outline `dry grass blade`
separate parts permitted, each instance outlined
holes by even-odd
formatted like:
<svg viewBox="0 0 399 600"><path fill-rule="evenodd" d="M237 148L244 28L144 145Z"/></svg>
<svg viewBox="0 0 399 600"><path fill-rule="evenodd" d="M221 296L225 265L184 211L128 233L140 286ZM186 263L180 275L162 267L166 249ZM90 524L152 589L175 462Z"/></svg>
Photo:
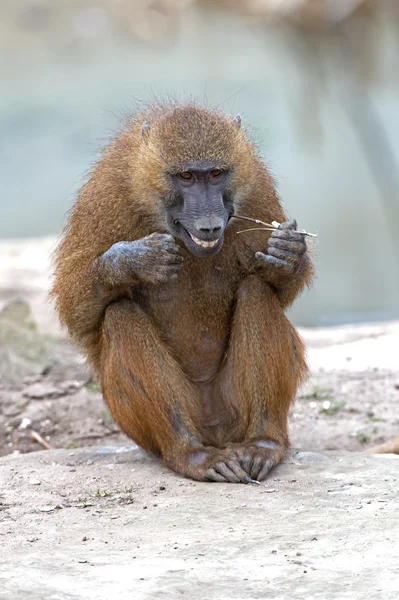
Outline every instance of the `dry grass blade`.
<svg viewBox="0 0 399 600"><path fill-rule="evenodd" d="M275 231L276 229L275 227L271 228L268 228L261 227L257 228L252 228L244 230L241 230L236 233L238 234L250 231Z"/></svg>
<svg viewBox="0 0 399 600"><path fill-rule="evenodd" d="M233 218L236 218L249 221L257 224L262 225L269 228L276 229L276 226L270 223L267 223L260 220L244 216L235 214L234 213Z"/></svg>
<svg viewBox="0 0 399 600"><path fill-rule="evenodd" d="M267 231L275 231L279 227L280 223L274 221L271 223L264 222L260 220L240 215L233 215L233 218L236 218L249 221L263 226L262 228L253 228L245 230L242 230L236 233L243 233L243 232L260 230ZM305 231L298 231L296 232L306 236L317 238L317 234L310 233Z"/></svg>

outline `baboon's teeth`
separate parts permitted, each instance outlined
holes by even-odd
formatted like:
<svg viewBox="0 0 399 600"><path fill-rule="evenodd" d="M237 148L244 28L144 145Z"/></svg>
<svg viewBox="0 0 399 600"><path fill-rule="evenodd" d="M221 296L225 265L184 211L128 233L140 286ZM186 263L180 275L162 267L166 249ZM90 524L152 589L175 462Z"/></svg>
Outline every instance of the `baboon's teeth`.
<svg viewBox="0 0 399 600"><path fill-rule="evenodd" d="M210 248L215 247L219 240L209 241L204 241L197 238L193 235L191 233L189 234L192 240L198 245L204 248Z"/></svg>

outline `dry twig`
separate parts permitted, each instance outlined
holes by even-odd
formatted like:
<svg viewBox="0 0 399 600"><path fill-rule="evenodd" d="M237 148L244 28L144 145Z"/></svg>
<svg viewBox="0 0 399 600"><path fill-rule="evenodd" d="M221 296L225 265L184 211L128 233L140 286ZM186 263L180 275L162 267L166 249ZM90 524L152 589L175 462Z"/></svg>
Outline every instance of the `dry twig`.
<svg viewBox="0 0 399 600"><path fill-rule="evenodd" d="M236 218L248 221L264 226L260 228L253 228L240 231L236 233L241 233L249 231L274 231L279 228L280 222L274 221L271 223L264 222L260 220L244 216L238 215L233 215L234 218ZM317 234L310 233L305 231L297 231L297 233L303 234L303 235L316 238Z"/></svg>
<svg viewBox="0 0 399 600"><path fill-rule="evenodd" d="M31 438L39 443L42 447L46 449L50 450L53 448L48 443L39 433L34 430L31 430Z"/></svg>

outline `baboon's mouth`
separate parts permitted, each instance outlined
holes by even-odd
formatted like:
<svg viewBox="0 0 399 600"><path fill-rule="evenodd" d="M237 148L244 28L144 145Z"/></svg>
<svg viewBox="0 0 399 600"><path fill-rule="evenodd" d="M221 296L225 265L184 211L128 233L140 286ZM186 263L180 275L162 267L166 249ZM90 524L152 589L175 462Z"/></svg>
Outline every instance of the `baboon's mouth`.
<svg viewBox="0 0 399 600"><path fill-rule="evenodd" d="M220 239L220 238L217 239L213 241L207 241L201 240L189 232L190 237L195 243L203 248L211 248L215 247L218 243Z"/></svg>
<svg viewBox="0 0 399 600"><path fill-rule="evenodd" d="M206 240L200 239L186 229L181 224L180 231L180 236L189 251L196 256L207 257L213 256L215 254L219 251L223 244L224 236L224 230L216 240Z"/></svg>

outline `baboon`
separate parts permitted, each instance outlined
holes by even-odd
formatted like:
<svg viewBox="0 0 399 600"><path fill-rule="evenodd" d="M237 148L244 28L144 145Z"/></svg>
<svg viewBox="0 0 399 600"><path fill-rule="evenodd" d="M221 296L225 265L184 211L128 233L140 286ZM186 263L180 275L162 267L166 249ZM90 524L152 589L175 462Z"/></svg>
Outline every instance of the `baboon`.
<svg viewBox="0 0 399 600"><path fill-rule="evenodd" d="M162 458L169 467L184 476L203 481L248 483L265 479L269 470L283 459L289 445L287 425L289 407L307 371L303 342L283 312L312 279L312 264L303 235L297 231L296 221L287 221L268 170L242 128L240 117L230 118L216 111L190 104L159 103L140 110L108 146L78 195L55 257L55 277L52 294L61 319L99 377L105 400L118 426L143 449ZM234 213L280 223L278 230L239 233L246 225L234 217Z"/></svg>

